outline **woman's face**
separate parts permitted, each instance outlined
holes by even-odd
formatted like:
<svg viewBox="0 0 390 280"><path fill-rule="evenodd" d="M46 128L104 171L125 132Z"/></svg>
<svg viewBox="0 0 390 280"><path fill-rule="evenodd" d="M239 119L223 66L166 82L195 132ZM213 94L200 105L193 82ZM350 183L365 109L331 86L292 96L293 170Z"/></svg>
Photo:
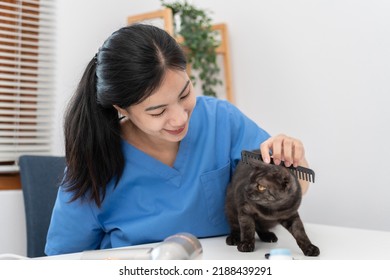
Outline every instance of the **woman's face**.
<svg viewBox="0 0 390 280"><path fill-rule="evenodd" d="M133 105L127 108L127 116L136 127L148 137L152 137L156 140L164 140L170 142L180 142L187 134L190 117L196 103L196 97L192 85L186 72L184 71L178 71L168 70L166 76L161 85L152 95L139 104Z"/></svg>

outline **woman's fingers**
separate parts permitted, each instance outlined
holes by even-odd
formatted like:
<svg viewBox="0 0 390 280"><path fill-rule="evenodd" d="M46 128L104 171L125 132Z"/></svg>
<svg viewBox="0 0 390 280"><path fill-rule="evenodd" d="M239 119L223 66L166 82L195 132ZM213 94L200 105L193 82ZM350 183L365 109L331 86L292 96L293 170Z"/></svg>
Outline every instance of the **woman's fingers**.
<svg viewBox="0 0 390 280"><path fill-rule="evenodd" d="M283 134L279 134L268 139L261 144L260 149L264 162L269 163L272 155L273 160L276 165L279 165L283 160L287 167L291 165L298 166L300 162L304 157L304 148L302 143L300 140L287 136Z"/></svg>

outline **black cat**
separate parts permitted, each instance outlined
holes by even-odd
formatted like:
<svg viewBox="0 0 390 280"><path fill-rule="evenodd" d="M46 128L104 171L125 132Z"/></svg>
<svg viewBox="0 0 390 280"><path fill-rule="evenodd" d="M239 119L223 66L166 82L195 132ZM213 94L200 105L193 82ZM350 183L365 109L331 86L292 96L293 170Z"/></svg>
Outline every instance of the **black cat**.
<svg viewBox="0 0 390 280"><path fill-rule="evenodd" d="M225 210L231 227L231 232L225 241L229 245L237 245L238 250L242 252L252 252L255 247L255 231L263 242L277 242L278 238L274 233L269 231L273 227L280 224L288 230L296 240L298 245L306 256L318 256L320 252L319 248L311 243L306 233L298 212L302 197L302 192L299 182L294 174L286 167L269 164L253 159L248 159L248 163L244 163L240 161L230 183L227 190Z"/></svg>

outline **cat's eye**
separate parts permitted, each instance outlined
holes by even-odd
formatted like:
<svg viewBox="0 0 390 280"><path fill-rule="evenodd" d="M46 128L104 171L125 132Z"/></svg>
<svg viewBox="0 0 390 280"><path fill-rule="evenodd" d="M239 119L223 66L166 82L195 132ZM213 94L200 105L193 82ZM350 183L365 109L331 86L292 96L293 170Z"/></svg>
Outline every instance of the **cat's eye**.
<svg viewBox="0 0 390 280"><path fill-rule="evenodd" d="M258 185L258 189L260 192L264 192L267 188L266 187L262 185Z"/></svg>

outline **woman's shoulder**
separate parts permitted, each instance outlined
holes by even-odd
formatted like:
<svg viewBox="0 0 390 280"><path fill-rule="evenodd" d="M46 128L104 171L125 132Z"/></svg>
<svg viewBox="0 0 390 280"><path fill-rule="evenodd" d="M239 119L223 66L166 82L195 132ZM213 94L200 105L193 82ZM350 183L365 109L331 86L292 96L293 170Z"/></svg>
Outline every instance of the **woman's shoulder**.
<svg viewBox="0 0 390 280"><path fill-rule="evenodd" d="M218 98L217 97L209 96L199 95L201 96L197 96L197 104L201 104L205 106L212 106L229 103L230 104L227 100Z"/></svg>
<svg viewBox="0 0 390 280"><path fill-rule="evenodd" d="M198 110L201 110L213 112L213 113L217 111L217 112L234 110L235 106L228 101L224 99L220 99L215 97L209 96L198 96L196 106Z"/></svg>
<svg viewBox="0 0 390 280"><path fill-rule="evenodd" d="M227 100L209 96L198 96L197 99L196 109L200 114L205 116L208 115L224 118L231 118L235 119L244 117L244 115L238 107L231 103Z"/></svg>

